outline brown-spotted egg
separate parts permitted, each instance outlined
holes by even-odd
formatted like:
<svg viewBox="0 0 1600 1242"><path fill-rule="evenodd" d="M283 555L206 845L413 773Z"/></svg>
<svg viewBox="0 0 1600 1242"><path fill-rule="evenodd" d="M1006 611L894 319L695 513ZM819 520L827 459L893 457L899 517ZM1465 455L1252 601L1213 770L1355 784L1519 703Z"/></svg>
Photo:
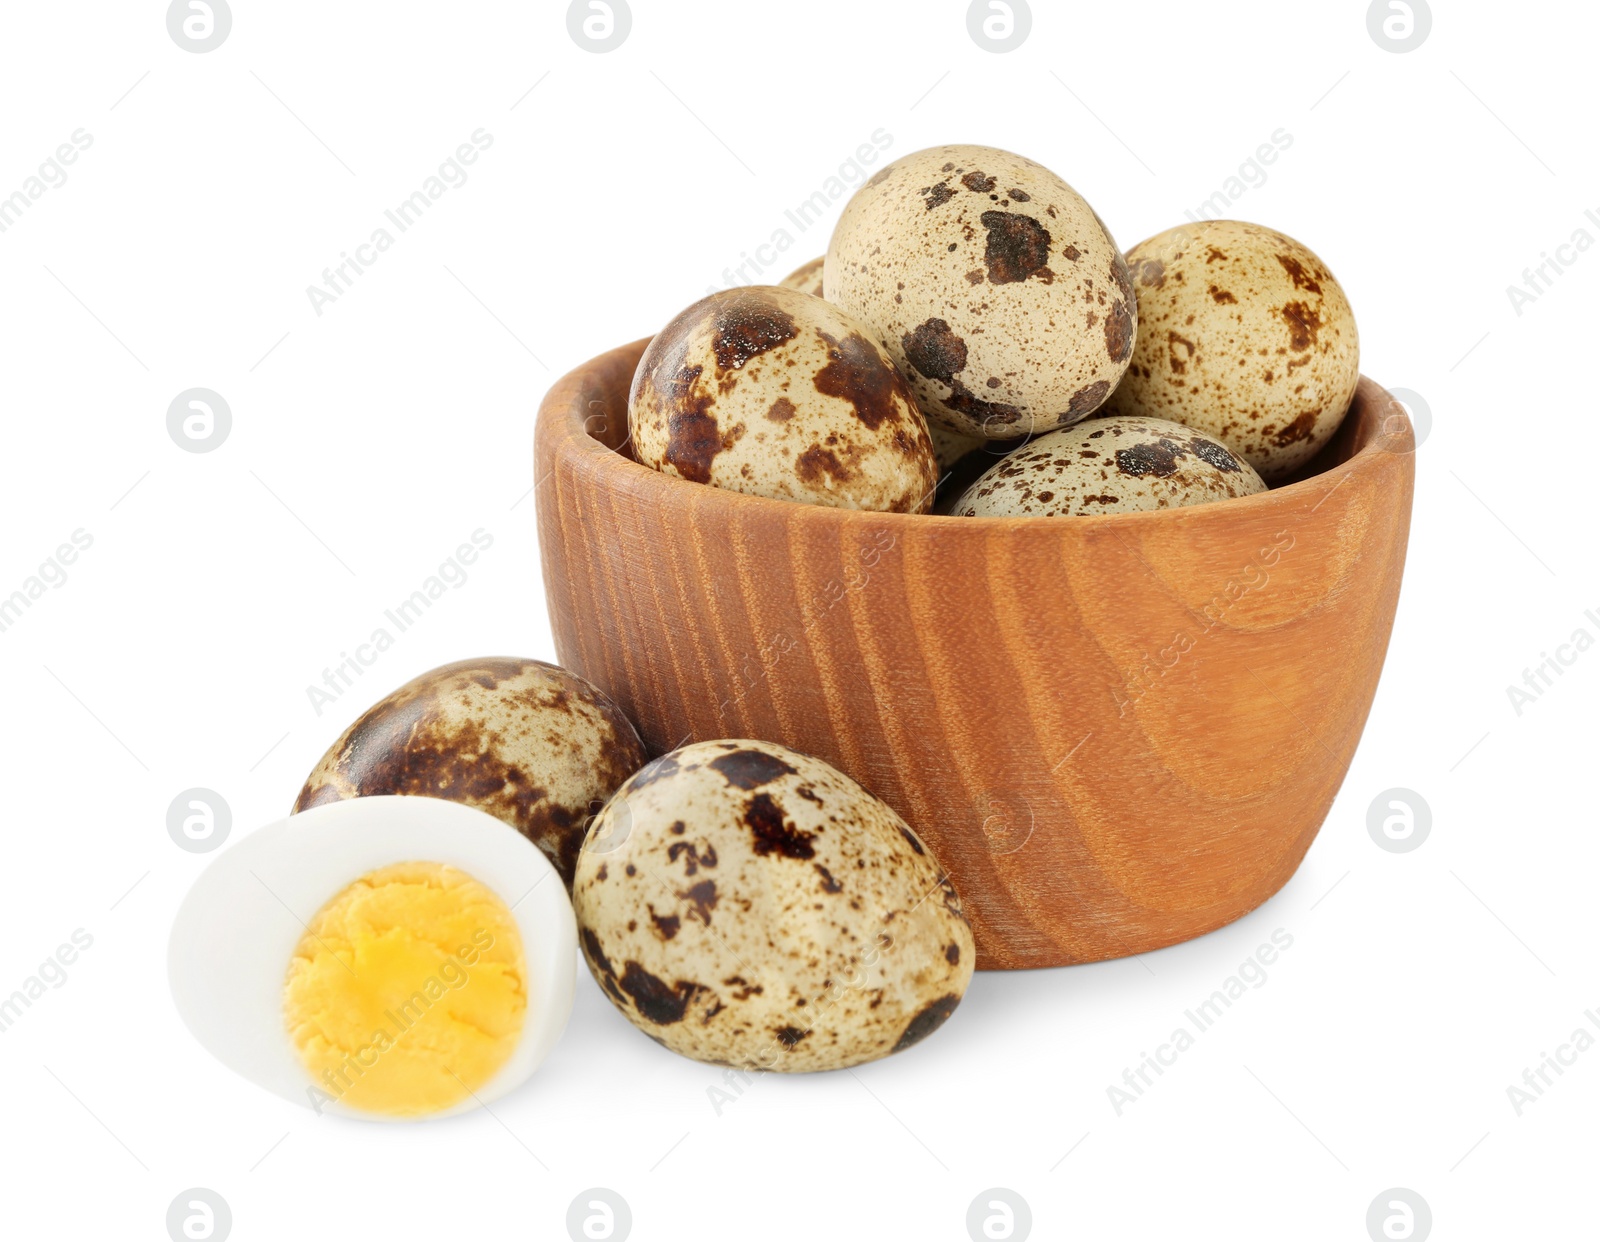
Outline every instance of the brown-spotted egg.
<svg viewBox="0 0 1600 1242"><path fill-rule="evenodd" d="M1334 434L1348 410L1359 376L1359 345L1355 321L1344 291L1318 256L1296 240L1263 226L1235 221L1210 221L1178 226L1137 245L1127 255L1138 295L1139 331L1130 368L1108 408L1120 414L1174 419L1224 441L1274 483L1310 459Z"/></svg>
<svg viewBox="0 0 1600 1242"><path fill-rule="evenodd" d="M941 1026L964 995L975 965L973 936L949 881L916 834L886 805L828 764L775 744L747 739L693 743L655 761L625 783L592 825L579 861L573 897L582 949L597 983L627 1019L668 1048L691 1058L750 1069L805 1071L848 1067L910 1047Z"/></svg>
<svg viewBox="0 0 1600 1242"><path fill-rule="evenodd" d="M296 813L331 802L377 795L412 795L461 802L485 811L517 829L545 854L569 887L588 821L623 780L644 765L646 755L633 725L610 699L587 681L558 667L532 659L480 658L449 664L422 674L371 706L338 739L311 772L293 807Z"/></svg>
<svg viewBox="0 0 1600 1242"><path fill-rule="evenodd" d="M1193 429L1167 420L1106 415L1048 434L1011 452L967 489L950 511L957 516L1072 516L1177 507L1254 494L1267 488L1254 469L1223 445Z"/></svg>
<svg viewBox="0 0 1600 1242"><path fill-rule="evenodd" d="M1010 440L1076 423L1102 405L1125 372L1136 335L1136 303L1124 259L1097 214L1065 181L1037 163L995 148L955 144L912 153L876 173L848 201L831 240L825 263L825 297L877 329L909 381L926 418L966 435Z"/></svg>
<svg viewBox="0 0 1600 1242"><path fill-rule="evenodd" d="M648 345L635 372L629 408L633 444L640 463L691 481L778 499L843 508L900 512L926 512L932 503L938 473L927 427L906 384L870 330L829 302L792 289L753 285L714 294L682 311Z"/></svg>
<svg viewBox="0 0 1600 1242"><path fill-rule="evenodd" d="M968 436L949 429L943 425L932 422L928 424L937 463L942 471L949 471L964 457L988 443L984 438Z"/></svg>
<svg viewBox="0 0 1600 1242"><path fill-rule="evenodd" d="M818 256L793 271L777 283L781 287L794 289L821 298L823 294L823 269L825 256Z"/></svg>

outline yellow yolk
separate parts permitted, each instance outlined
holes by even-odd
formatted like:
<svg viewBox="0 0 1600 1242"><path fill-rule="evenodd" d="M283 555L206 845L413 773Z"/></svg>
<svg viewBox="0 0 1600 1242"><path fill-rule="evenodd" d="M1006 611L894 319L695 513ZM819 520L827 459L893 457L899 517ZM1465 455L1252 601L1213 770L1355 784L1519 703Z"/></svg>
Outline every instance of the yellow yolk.
<svg viewBox="0 0 1600 1242"><path fill-rule="evenodd" d="M465 873L443 864L410 862L373 871L339 893L312 920L291 961L285 993L285 1016L289 1035L318 1092L353 1108L395 1116L419 1116L449 1108L484 1086L510 1057L520 1037L527 1009L525 957L520 935L511 911L492 891Z"/></svg>

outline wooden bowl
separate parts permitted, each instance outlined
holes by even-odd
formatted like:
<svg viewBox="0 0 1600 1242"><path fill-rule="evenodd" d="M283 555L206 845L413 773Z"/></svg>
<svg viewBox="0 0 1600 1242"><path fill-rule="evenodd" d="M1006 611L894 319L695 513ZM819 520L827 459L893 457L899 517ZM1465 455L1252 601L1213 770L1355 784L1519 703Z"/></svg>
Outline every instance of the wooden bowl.
<svg viewBox="0 0 1600 1242"><path fill-rule="evenodd" d="M654 755L694 739L767 738L828 760L888 802L925 838L954 880L976 933L979 968L1047 967L1140 953L1210 932L1250 911L1286 883L1307 851L1345 775L1373 699L1397 604L1412 505L1414 439L1402 406L1365 377L1339 434L1300 479L1257 496L1162 511L1067 518L966 518L845 511L747 496L659 474L626 457L628 389L644 340L602 355L558 381L541 405L534 451L539 540L555 646L562 664L603 688L631 717Z"/></svg>

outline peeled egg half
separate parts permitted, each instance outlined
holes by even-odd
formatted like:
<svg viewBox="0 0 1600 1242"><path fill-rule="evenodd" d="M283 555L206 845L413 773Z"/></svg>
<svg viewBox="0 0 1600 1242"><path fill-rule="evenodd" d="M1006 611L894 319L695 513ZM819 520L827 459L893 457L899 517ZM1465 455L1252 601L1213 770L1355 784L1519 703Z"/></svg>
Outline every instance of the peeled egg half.
<svg viewBox="0 0 1600 1242"><path fill-rule="evenodd" d="M218 856L194 882L177 914L168 946L168 979L178 1012L200 1043L229 1068L277 1095L324 1112L375 1120L406 1120L459 1113L492 1101L524 1083L558 1042L573 1004L576 939L573 914L560 878L537 846L490 814L462 804L424 797L373 796L315 807L262 828Z"/></svg>

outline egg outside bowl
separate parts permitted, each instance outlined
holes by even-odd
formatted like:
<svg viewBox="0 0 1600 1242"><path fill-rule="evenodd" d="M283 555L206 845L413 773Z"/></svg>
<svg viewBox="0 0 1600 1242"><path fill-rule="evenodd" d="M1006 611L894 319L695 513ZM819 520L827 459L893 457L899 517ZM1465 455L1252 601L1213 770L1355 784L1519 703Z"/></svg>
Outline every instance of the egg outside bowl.
<svg viewBox="0 0 1600 1242"><path fill-rule="evenodd" d="M1149 951L1201 935L1239 918L1283 887L1307 851L1346 773L1373 700L1397 605L1411 516L1415 441L1402 405L1365 377L1339 433L1297 480L1254 496L1177 509L1073 518L963 518L848 511L769 500L683 481L645 468L625 456L628 390L643 340L602 355L557 381L542 403L535 438L536 503L545 589L559 661L608 693L635 722L653 755L693 740L743 736L771 740L830 761L893 806L924 837L953 878L975 931L979 969L1020 968L1087 962Z"/></svg>
<svg viewBox="0 0 1600 1242"><path fill-rule="evenodd" d="M168 982L179 1014L195 1038L224 1065L274 1094L325 1113L369 1121L426 1120L466 1112L499 1098L526 1081L559 1041L572 1010L576 968L576 926L563 884L546 857L521 834L491 815L463 804L424 797L372 796L322 805L262 827L218 855L196 879L178 910L168 942ZM512 912L523 942L528 996L523 1035L509 1059L477 1092L453 1107L416 1119L366 1112L309 1092L321 1087L303 1068L284 1026L284 985L292 957L314 915L345 886L373 870L404 861L431 861L455 867L489 887Z"/></svg>

